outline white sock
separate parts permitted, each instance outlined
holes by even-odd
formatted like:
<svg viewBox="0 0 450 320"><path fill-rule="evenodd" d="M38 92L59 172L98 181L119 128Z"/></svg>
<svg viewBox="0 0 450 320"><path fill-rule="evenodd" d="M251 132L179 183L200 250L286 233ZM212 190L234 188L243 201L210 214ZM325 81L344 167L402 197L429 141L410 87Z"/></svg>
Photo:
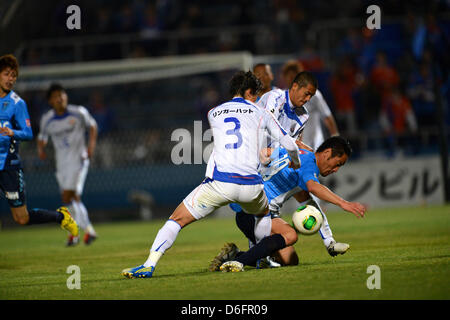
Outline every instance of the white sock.
<svg viewBox="0 0 450 320"><path fill-rule="evenodd" d="M161 257L165 252L167 250L173 245L181 228L179 224L173 220L168 220L164 225L159 231L154 241L150 250L150 254L147 260L144 264L145 267L151 267L149 266L155 267Z"/></svg>
<svg viewBox="0 0 450 320"><path fill-rule="evenodd" d="M259 243L259 241L268 236L270 236L271 232L271 227L272 221L270 213L265 216L261 218L257 217L255 217L255 224L254 231L256 243Z"/></svg>
<svg viewBox="0 0 450 320"><path fill-rule="evenodd" d="M87 225L83 216L82 210L80 208L77 201L72 201L69 206L71 210L71 213L73 213L73 218L81 229L84 230L87 226Z"/></svg>
<svg viewBox="0 0 450 320"><path fill-rule="evenodd" d="M313 199L309 200L307 204L315 206L322 214L323 218L323 222L321 228L319 229L319 233L322 239L325 246L325 248L329 246L331 242L335 241L333 237L332 231L329 225L327 218L325 214L321 208L318 201L319 199L315 196L311 194L310 194L312 198Z"/></svg>
<svg viewBox="0 0 450 320"><path fill-rule="evenodd" d="M96 233L91 222L90 221L88 214L88 212L83 202L80 201L79 200L78 205L83 217L86 224L86 227L84 228L85 232L86 232L92 235L96 236Z"/></svg>

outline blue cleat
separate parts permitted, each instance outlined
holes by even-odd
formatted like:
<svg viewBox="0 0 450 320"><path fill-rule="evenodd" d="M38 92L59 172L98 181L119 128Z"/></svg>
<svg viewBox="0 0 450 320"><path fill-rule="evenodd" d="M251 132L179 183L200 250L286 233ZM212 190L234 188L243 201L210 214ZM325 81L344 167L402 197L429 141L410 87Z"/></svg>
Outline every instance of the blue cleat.
<svg viewBox="0 0 450 320"><path fill-rule="evenodd" d="M142 265L132 268L124 269L121 274L122 275L126 277L131 279L134 278L151 278L154 271L155 267L144 267L144 265Z"/></svg>

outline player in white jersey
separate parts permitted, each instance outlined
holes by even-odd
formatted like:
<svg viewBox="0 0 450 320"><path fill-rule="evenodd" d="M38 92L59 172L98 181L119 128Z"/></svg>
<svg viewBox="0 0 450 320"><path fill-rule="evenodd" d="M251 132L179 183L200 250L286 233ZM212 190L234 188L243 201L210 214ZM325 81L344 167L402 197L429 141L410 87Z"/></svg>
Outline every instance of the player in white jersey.
<svg viewBox="0 0 450 320"><path fill-rule="evenodd" d="M258 92L261 88L261 83L251 71L235 73L230 83L230 92L239 92L233 99L214 108L208 112L208 119L214 136L214 147L208 163L204 181L183 200L159 231L150 250L150 255L145 263L137 267L123 270L122 275L129 278L147 278L151 277L160 258L173 244L182 228L210 214L216 209L234 202L239 203L246 213L257 216L255 232L261 241L245 254L241 256L240 260L221 266L221 271L242 271L244 266L253 263L260 258L265 257L267 252L273 252L294 242L278 234L271 235L271 219L268 213L268 201L263 189L262 179L258 172L260 146L263 144L262 137L265 130L269 131L272 137L286 148L292 159L291 165L295 168L301 166L296 144L293 140L281 127L272 114L254 104Z"/></svg>
<svg viewBox="0 0 450 320"><path fill-rule="evenodd" d="M75 219L79 225L84 231L84 244L90 244L97 236L88 216L88 212L81 199L85 181L87 175L89 164L89 160L93 155L95 149L97 136L97 125L95 120L84 106L68 104L68 98L65 90L60 84L52 84L47 92L47 98L49 103L52 108L41 117L40 130L38 137L38 153L41 160L47 159L45 149L50 136L55 150L56 168L56 176L62 195L62 199L63 203L71 207ZM79 239L70 235L67 244L69 246L78 244ZM88 132L88 140L86 144L86 132Z"/></svg>
<svg viewBox="0 0 450 320"><path fill-rule="evenodd" d="M315 95L304 105L310 115L302 133L301 140L304 144L310 146L312 150L316 150L318 146L320 146L325 139L325 135L323 129L322 123L323 124L331 136L335 136L340 135L333 115L321 92L318 88ZM303 71L303 67L299 61L291 60L285 63L282 68L282 74L283 82L287 84L291 84L297 74Z"/></svg>

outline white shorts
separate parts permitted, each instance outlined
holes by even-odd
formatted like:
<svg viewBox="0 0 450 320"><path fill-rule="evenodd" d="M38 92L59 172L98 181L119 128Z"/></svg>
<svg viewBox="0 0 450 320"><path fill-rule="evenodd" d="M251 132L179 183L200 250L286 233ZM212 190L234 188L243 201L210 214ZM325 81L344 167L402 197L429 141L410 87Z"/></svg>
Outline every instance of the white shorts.
<svg viewBox="0 0 450 320"><path fill-rule="evenodd" d="M78 163L71 165L66 166L64 169L57 170L56 174L56 178L61 191L66 190L74 190L79 197L82 194L89 166L89 159L85 159Z"/></svg>
<svg viewBox="0 0 450 320"><path fill-rule="evenodd" d="M263 184L249 185L242 185L212 180L208 181L210 182L204 182L193 190L183 201L184 204L193 217L198 220L208 215L215 210L234 202L239 204L246 213L253 214L260 214L265 212L268 207L268 201L263 188Z"/></svg>

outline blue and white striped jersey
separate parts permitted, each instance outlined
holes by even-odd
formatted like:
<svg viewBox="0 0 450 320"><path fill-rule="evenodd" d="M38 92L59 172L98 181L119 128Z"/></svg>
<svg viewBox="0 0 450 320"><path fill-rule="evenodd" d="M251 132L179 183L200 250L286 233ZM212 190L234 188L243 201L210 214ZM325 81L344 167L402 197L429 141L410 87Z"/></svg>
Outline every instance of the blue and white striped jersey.
<svg viewBox="0 0 450 320"><path fill-rule="evenodd" d="M30 140L33 138L33 134L31 126L30 119L25 101L13 91L11 90L6 96L0 99L0 126L12 129L14 133L14 137L4 136L0 136L0 170L19 168L21 167L19 152L19 144L21 140Z"/></svg>
<svg viewBox="0 0 450 320"><path fill-rule="evenodd" d="M283 90L276 88L262 95L257 103L260 107L265 109L274 114L275 117L280 124L289 135L295 139L297 139L304 127L309 117L309 113L305 107L300 107L294 108L289 97L289 90Z"/></svg>
<svg viewBox="0 0 450 320"><path fill-rule="evenodd" d="M262 184L262 179L258 172L259 158L259 151L265 144L264 138L267 130L272 137L283 145L293 157L298 157L292 161L299 161L295 143L277 121L272 114L252 103L242 98L236 97L235 98L212 109L208 113L208 119L213 133L214 141L214 147L209 160L206 173L206 177L220 181L241 184Z"/></svg>
<svg viewBox="0 0 450 320"><path fill-rule="evenodd" d="M261 172L264 182L264 190L269 201L269 207L271 211L279 211L284 202L290 198L294 194L303 190L308 191L306 184L309 180L313 180L319 183L318 177L320 173L319 169L316 163L315 154L309 151L301 149L299 151L301 163L301 167L295 170L288 167L290 159L285 149L278 148L273 151L271 157L272 161L267 167L263 167Z"/></svg>

